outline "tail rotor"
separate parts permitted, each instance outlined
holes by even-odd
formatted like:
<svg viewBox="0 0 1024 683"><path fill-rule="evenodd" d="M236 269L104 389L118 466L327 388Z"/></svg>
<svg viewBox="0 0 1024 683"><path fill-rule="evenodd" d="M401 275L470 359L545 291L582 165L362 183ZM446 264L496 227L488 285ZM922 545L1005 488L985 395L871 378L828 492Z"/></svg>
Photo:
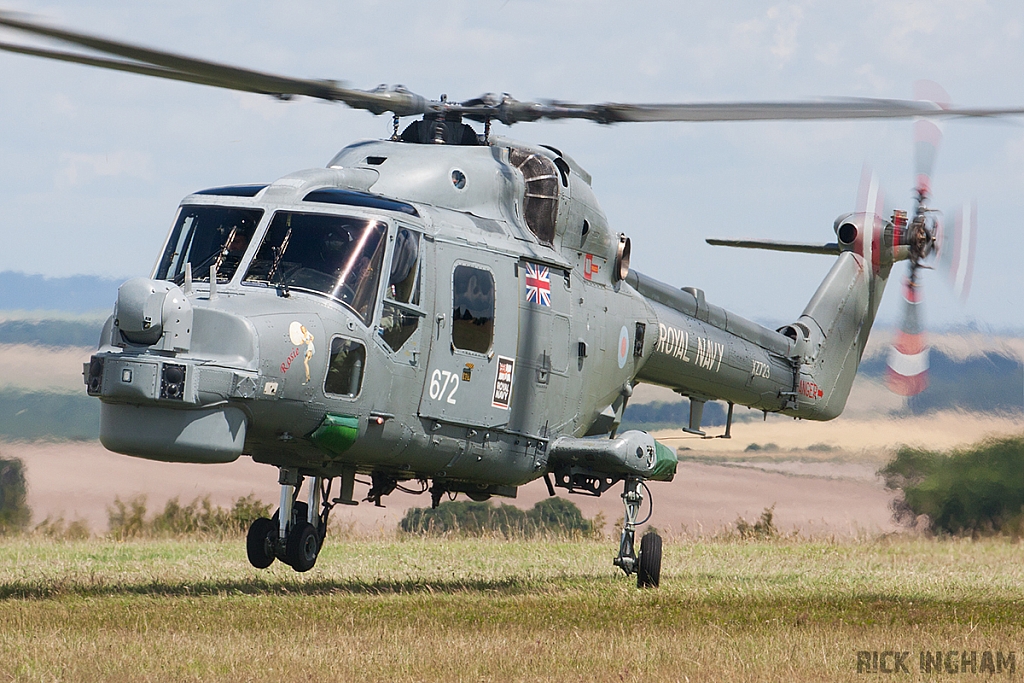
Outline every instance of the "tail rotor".
<svg viewBox="0 0 1024 683"><path fill-rule="evenodd" d="M942 135L936 123L918 118L914 123L915 186L915 205L913 217L907 224L904 215L897 215L895 229L907 231L898 241L907 244L908 273L903 286L903 313L888 357L886 379L887 387L896 394L909 397L923 392L928 386L929 351L923 326L922 293L920 277L923 261L935 251L938 221L936 214L928 205L931 194L931 180ZM949 97L937 84L926 82L915 83L915 99L933 101L941 107L948 106Z"/></svg>
<svg viewBox="0 0 1024 683"><path fill-rule="evenodd" d="M890 390L899 395L909 397L922 393L928 386L929 349L923 323L921 274L924 269L932 269L923 263L933 255L937 255L940 270L947 276L957 296L963 301L969 292L977 227L976 204L945 215L929 206L932 190L932 176L942 135L938 125L927 119L917 119L914 124L915 156L915 207L912 219L908 222L904 213L894 214L894 230L906 232L896 235L896 243L905 245L908 270L903 289L903 313L888 357L886 383ZM915 85L915 98L932 102L943 108L949 107L949 97L939 85L928 82L921 82Z"/></svg>

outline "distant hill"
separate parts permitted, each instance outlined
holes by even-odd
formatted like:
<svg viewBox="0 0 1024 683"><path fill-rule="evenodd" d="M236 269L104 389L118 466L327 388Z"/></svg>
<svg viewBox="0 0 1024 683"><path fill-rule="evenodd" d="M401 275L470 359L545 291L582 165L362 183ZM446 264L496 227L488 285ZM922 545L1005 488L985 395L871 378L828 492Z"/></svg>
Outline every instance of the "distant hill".
<svg viewBox="0 0 1024 683"><path fill-rule="evenodd" d="M689 422L689 401L684 398L676 402L667 402L659 401L643 404L628 404L623 416L621 430L636 429L647 431L655 431L661 429L673 429L685 427ZM724 403L717 401L708 401L705 406L702 418L702 427L711 427L724 425L726 420L726 408Z"/></svg>
<svg viewBox="0 0 1024 683"><path fill-rule="evenodd" d="M39 346L62 347L72 346L85 347L96 347L103 327L103 322L99 320L65 320L44 319L40 320L0 320L0 344L26 344Z"/></svg>
<svg viewBox="0 0 1024 683"><path fill-rule="evenodd" d="M19 440L51 439L58 440L94 440L99 438L100 401L85 394L84 390L78 394L62 394L43 392L35 392L0 388L0 439Z"/></svg>
<svg viewBox="0 0 1024 683"><path fill-rule="evenodd" d="M9 271L0 271L0 311L31 311L35 310L56 311L79 314L111 309L116 298L119 285L123 282L123 278L103 278L85 275L52 278Z"/></svg>
<svg viewBox="0 0 1024 683"><path fill-rule="evenodd" d="M912 413L919 414L935 410L951 408L983 412L1002 411L1018 412L1024 410L1024 364L1016 357L992 351L966 357L951 356L933 347L929 354L929 386L925 391L909 400L908 407ZM884 379L886 364L885 358L879 355L862 362L859 375L880 380Z"/></svg>

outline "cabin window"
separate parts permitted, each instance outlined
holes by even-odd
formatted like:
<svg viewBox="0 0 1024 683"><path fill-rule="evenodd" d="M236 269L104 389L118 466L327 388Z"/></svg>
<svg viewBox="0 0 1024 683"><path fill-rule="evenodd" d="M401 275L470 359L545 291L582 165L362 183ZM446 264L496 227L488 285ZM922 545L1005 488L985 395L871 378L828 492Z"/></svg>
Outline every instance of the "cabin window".
<svg viewBox="0 0 1024 683"><path fill-rule="evenodd" d="M464 265L457 265L454 270L452 295L453 303L452 328L452 344L457 349L485 354L490 350L493 338L495 304L493 275L482 268Z"/></svg>
<svg viewBox="0 0 1024 683"><path fill-rule="evenodd" d="M360 393L366 357L365 347L358 342L338 337L331 340L330 359L324 389L326 394L354 397Z"/></svg>
<svg viewBox="0 0 1024 683"><path fill-rule="evenodd" d="M182 206L157 270L157 279L168 280L180 285L184 280L187 262L191 264L192 276L195 281L209 281L211 266L216 266L218 282L228 282L234 275L249 244L263 214L263 210L217 206Z"/></svg>
<svg viewBox="0 0 1024 683"><path fill-rule="evenodd" d="M320 293L340 302L357 314L364 323L368 324L376 301L386 241L387 228L383 222L343 216L289 212L275 213L264 239L243 281L248 284L261 284Z"/></svg>

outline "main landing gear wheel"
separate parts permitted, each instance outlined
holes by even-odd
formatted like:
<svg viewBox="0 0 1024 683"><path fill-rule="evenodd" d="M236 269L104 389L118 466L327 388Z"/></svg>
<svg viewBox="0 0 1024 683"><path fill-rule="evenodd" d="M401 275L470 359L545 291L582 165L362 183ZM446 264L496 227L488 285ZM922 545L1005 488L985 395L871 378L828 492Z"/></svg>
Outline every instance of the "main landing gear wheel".
<svg viewBox="0 0 1024 683"><path fill-rule="evenodd" d="M292 506L291 525L294 525L297 521L307 520L308 516L308 504L300 501L295 501ZM280 515L280 511L279 509L274 512L271 520L275 525L279 525Z"/></svg>
<svg viewBox="0 0 1024 683"><path fill-rule="evenodd" d="M271 519L261 518L252 522L247 535L247 553L249 561L254 567L262 569L270 566L276 558L299 572L307 572L314 567L325 540L329 514L333 505L330 501L331 480L318 476L311 477L307 501L297 501L298 493L304 478L297 470L281 467L279 481L281 488L280 506Z"/></svg>
<svg viewBox="0 0 1024 683"><path fill-rule="evenodd" d="M278 529L276 522L266 518L258 518L252 522L248 530L246 546L248 559L252 566L259 569L264 569L270 566L276 558L275 548L277 543Z"/></svg>
<svg viewBox="0 0 1024 683"><path fill-rule="evenodd" d="M316 528L308 522L302 521L297 523L287 536L286 555L288 562L296 572L308 572L315 564L320 547L321 538Z"/></svg>
<svg viewBox="0 0 1024 683"><path fill-rule="evenodd" d="M647 533L641 539L637 570L637 588L654 588L659 587L662 552L662 539L657 533Z"/></svg>
<svg viewBox="0 0 1024 683"><path fill-rule="evenodd" d="M645 519L638 521L638 516L643 500L643 491L646 487L642 479L635 477L626 477L622 497L625 510L623 526L618 556L613 560L614 564L622 569L627 576L636 573L638 589L659 587L662 552L662 538L652 531L644 535L641 540L638 554L634 545L636 527L647 522L651 515L650 511Z"/></svg>

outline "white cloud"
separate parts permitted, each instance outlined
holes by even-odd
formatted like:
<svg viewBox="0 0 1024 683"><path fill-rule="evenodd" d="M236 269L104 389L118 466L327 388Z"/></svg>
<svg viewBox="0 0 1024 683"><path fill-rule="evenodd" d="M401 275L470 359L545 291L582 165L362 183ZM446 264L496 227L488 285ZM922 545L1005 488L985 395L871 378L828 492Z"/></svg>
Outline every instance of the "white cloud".
<svg viewBox="0 0 1024 683"><path fill-rule="evenodd" d="M62 117L72 117L76 115L78 111L78 107L74 103L72 99L65 94L61 93L54 93L50 99L52 110Z"/></svg>
<svg viewBox="0 0 1024 683"><path fill-rule="evenodd" d="M151 160L148 154L130 150L119 150L113 152L92 154L74 153L65 153L61 155L61 162L55 176L56 185L63 188L84 185L99 177L127 177L148 179L152 176Z"/></svg>
<svg viewBox="0 0 1024 683"><path fill-rule="evenodd" d="M770 51L779 61L779 65L785 64L797 53L797 38L804 13L800 6L790 4L788 5L774 6L767 11L767 18L774 23L773 40Z"/></svg>

